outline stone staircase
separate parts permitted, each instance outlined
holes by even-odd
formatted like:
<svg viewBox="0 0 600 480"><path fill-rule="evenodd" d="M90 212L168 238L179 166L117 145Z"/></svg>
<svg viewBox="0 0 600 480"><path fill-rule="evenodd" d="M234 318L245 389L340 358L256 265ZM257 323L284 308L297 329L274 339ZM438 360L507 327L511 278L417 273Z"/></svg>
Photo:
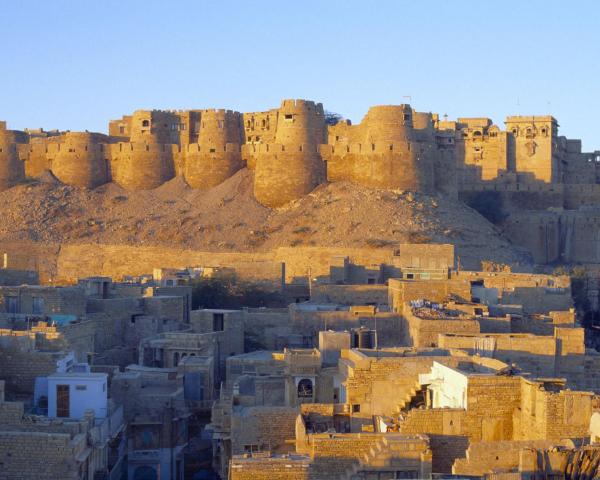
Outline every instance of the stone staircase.
<svg viewBox="0 0 600 480"><path fill-rule="evenodd" d="M362 471L373 471L382 470L387 471L391 468L398 468L398 460L406 457L406 447L405 436L397 434L390 434L379 438L376 444L371 447L362 457L358 459L343 473L333 478L337 480L362 480L363 476L358 473Z"/></svg>
<svg viewBox="0 0 600 480"><path fill-rule="evenodd" d="M407 406L414 402L418 400L418 398L422 393L422 385L417 381L413 386L410 391L409 391L401 402L397 404L395 414L401 414L407 410Z"/></svg>
<svg viewBox="0 0 600 480"><path fill-rule="evenodd" d="M365 466L384 466L385 463L382 464L382 459L384 453L389 450L389 441L383 436L378 442L353 465L337 478L337 480L355 480L357 473Z"/></svg>

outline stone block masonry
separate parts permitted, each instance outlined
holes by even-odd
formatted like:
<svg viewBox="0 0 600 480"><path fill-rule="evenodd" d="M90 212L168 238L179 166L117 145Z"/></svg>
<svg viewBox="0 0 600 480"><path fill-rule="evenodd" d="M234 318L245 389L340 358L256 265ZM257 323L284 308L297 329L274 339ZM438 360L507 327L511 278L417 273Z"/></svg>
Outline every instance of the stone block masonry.
<svg viewBox="0 0 600 480"><path fill-rule="evenodd" d="M327 126L324 106L311 100L282 100L280 107L261 112L240 113L228 110L199 110L177 111L139 110L109 123L109 135L85 132L8 131L5 121L0 124L0 191L48 171L65 184L89 189L113 180L130 191L153 189L181 174L192 188L205 189L217 186L245 165L256 172L254 190L257 200L267 206L276 208L303 197L325 181L347 181L375 188L398 189L469 199L484 192L495 192L506 210L518 210L523 203L534 209L544 209L549 206L573 208L597 202L600 192L595 186L598 152L582 153L580 141L558 136L558 122L551 116L508 116L504 132L488 118L460 118L456 121L440 121L438 114L416 111L409 105L383 105L371 107L360 123L353 126L348 120Z"/></svg>

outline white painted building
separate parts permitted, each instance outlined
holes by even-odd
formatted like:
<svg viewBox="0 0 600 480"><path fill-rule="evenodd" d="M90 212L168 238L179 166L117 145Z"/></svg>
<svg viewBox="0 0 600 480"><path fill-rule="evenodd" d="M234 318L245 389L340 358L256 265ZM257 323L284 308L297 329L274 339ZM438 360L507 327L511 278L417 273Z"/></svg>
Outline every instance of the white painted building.
<svg viewBox="0 0 600 480"><path fill-rule="evenodd" d="M55 373L47 377L48 418L67 418L78 419L83 418L86 410L93 410L97 419L106 418L108 413L108 402L107 373L89 373L69 372L67 373Z"/></svg>
<svg viewBox="0 0 600 480"><path fill-rule="evenodd" d="M467 405L467 394L468 378L467 374L434 361L430 373L419 375L419 381L421 385L428 385L428 393L429 397L428 401L430 408L461 408L466 409Z"/></svg>

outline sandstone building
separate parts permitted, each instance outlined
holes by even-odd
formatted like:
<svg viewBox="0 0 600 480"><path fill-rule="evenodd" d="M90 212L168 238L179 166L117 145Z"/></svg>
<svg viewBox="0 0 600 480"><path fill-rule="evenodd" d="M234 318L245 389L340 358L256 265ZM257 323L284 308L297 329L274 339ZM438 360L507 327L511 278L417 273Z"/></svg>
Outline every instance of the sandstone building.
<svg viewBox="0 0 600 480"><path fill-rule="evenodd" d="M0 269L0 274L0 362L0 383L7 393L0 400L0 457L9 479L30 478L38 463L27 464L27 451L14 446L23 444L39 450L54 477L85 478L181 479L203 474L235 479L342 479L433 478L453 474L481 478L528 478L533 474L564 475L577 468L593 469L599 454L596 445L581 447L596 438L600 388L600 355L585 345L585 333L574 310L570 277L502 271L468 271L456 269L453 248L446 245L402 245L397 254L327 249L299 250L300 257L288 256L279 269L279 289L285 290L295 275L310 265L315 272L305 297L283 308L191 309L189 280L220 271L199 266L174 269L150 263L141 266L156 276L134 272L137 277L121 283L102 276L86 277L69 286L23 285L37 276L13 269ZM52 398L57 385L73 384L73 398L100 381L108 389L96 398L112 401L106 421L102 410L81 418L53 418L59 403ZM78 368L87 361L86 372L63 372L60 368ZM248 272L248 258L240 257L240 272Z"/></svg>

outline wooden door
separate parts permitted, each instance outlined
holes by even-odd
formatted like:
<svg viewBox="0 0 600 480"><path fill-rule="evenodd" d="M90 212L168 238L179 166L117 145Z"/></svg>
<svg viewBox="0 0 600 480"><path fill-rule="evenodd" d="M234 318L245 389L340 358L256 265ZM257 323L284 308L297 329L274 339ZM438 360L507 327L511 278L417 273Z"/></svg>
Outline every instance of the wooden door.
<svg viewBox="0 0 600 480"><path fill-rule="evenodd" d="M70 398L69 385L56 385L57 410L57 417L68 418L70 415Z"/></svg>

